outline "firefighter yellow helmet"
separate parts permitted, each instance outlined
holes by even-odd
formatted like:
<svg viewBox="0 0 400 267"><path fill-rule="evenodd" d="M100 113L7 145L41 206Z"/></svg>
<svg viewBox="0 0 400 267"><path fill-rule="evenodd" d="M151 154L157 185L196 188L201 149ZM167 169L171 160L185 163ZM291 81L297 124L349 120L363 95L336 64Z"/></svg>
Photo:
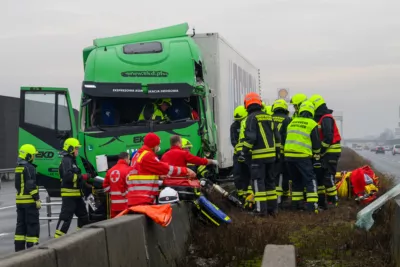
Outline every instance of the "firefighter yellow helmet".
<svg viewBox="0 0 400 267"><path fill-rule="evenodd" d="M267 106L263 101L262 110L262 111L269 115L272 115L272 106L267 105L269 106Z"/></svg>
<svg viewBox="0 0 400 267"><path fill-rule="evenodd" d="M312 102L316 110L317 109L321 106L321 105L326 104L326 103L322 96L315 94L317 95L312 95L309 100L311 102Z"/></svg>
<svg viewBox="0 0 400 267"><path fill-rule="evenodd" d="M183 138L181 139L182 141L182 148L185 149L191 149L193 146L191 143L188 139Z"/></svg>
<svg viewBox="0 0 400 267"><path fill-rule="evenodd" d="M34 155L38 153L36 149L33 145L29 144L25 144L21 146L19 150L19 154L18 157L25 160L30 161L32 161L34 157Z"/></svg>
<svg viewBox="0 0 400 267"><path fill-rule="evenodd" d="M64 143L63 150L70 154L72 154L75 149L81 147L80 143L79 142L76 138L67 138Z"/></svg>
<svg viewBox="0 0 400 267"><path fill-rule="evenodd" d="M290 101L291 104L295 105L299 105L303 102L307 100L307 96L304 94L301 93L293 95Z"/></svg>
<svg viewBox="0 0 400 267"><path fill-rule="evenodd" d="M288 105L284 99L277 99L276 101L275 99L274 105L273 103L272 110L273 112L278 109L288 110Z"/></svg>
<svg viewBox="0 0 400 267"><path fill-rule="evenodd" d="M300 106L299 110L299 114L300 114L305 111L306 111L310 112L313 117L314 117L315 112L315 108L313 104L311 103L313 102L308 101L304 101Z"/></svg>
<svg viewBox="0 0 400 267"><path fill-rule="evenodd" d="M163 104L164 103L168 104L170 106L172 105L172 101L171 98L163 98L161 99L160 99L157 101L159 105Z"/></svg>
<svg viewBox="0 0 400 267"><path fill-rule="evenodd" d="M239 121L247 117L248 113L245 107L243 106L245 105L239 105L239 106L235 108L234 113L234 120Z"/></svg>

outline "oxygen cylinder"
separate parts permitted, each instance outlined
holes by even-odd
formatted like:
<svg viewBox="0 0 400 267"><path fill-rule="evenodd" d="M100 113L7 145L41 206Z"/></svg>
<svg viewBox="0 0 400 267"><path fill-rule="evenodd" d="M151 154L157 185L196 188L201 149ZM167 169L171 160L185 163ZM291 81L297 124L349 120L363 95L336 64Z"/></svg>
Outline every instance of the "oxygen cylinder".
<svg viewBox="0 0 400 267"><path fill-rule="evenodd" d="M216 184L212 184L212 189L220 193L221 194L225 197L226 197L230 194L228 192L218 185Z"/></svg>

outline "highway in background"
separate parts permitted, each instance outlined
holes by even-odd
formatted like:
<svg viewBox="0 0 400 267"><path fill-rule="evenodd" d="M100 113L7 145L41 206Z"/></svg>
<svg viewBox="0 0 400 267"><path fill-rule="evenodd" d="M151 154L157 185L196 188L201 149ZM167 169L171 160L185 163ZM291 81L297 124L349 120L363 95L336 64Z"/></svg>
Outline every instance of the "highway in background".
<svg viewBox="0 0 400 267"><path fill-rule="evenodd" d="M385 151L385 154L377 154L374 152L372 152L365 150L361 151L355 151L359 154L365 158L371 161L371 162L376 169L381 172L384 173L390 174L396 177L396 180L400 182L400 155L395 155L393 156L391 151Z"/></svg>
<svg viewBox="0 0 400 267"><path fill-rule="evenodd" d="M14 182L13 180L9 181L2 181L2 188L0 191L0 255L2 255L14 252L14 234L16 223L15 191ZM41 226L40 231L40 242L42 242L50 239L48 231L48 220L41 220L40 222ZM50 222L50 233L53 237L55 231L57 220ZM51 215L58 217L58 214L60 212L60 206L52 206L52 212L57 214L57 215ZM47 212L46 207L42 207L40 211L40 217L47 217ZM76 220L73 220L69 232L73 231L77 228ZM42 202L45 202L47 194L41 191L40 195Z"/></svg>

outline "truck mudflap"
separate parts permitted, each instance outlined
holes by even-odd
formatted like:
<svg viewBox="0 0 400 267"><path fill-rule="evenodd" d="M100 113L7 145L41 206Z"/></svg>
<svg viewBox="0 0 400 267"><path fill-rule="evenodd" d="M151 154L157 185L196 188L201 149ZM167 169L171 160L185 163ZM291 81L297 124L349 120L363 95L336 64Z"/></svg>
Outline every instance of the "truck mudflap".
<svg viewBox="0 0 400 267"><path fill-rule="evenodd" d="M197 200L193 201L202 217L205 218L212 223L217 226L219 226L222 224L229 224L232 222L231 218L222 211L215 205L208 200L203 196L200 196Z"/></svg>

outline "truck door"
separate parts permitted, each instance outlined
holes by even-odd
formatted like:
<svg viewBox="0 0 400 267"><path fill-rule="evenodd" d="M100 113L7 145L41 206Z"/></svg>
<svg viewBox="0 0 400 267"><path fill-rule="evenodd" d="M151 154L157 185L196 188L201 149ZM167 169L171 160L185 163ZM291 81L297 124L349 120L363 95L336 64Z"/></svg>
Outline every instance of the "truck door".
<svg viewBox="0 0 400 267"><path fill-rule="evenodd" d="M216 130L216 125L214 122L214 116L213 111L208 100L208 98L204 98L204 101L200 101L200 103L201 109L205 111L205 115L206 127L205 131L206 133L205 138L207 139L209 148L215 152L216 152L217 147L216 146L216 134L217 128Z"/></svg>
<svg viewBox="0 0 400 267"><path fill-rule="evenodd" d="M45 187L50 195L55 197L59 196L60 186L58 168L61 160L59 153L65 139L77 136L75 120L68 90L67 88L44 87L21 87L20 98L19 144L19 147L24 144L31 144L35 146L38 151L34 162L37 166L38 180L38 184Z"/></svg>

